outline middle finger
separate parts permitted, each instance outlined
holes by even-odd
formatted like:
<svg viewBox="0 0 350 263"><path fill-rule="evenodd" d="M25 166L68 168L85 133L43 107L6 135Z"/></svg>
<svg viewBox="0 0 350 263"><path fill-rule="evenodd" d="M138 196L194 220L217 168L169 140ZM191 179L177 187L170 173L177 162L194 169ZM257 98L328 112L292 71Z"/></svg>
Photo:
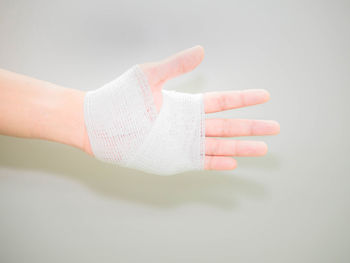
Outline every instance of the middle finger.
<svg viewBox="0 0 350 263"><path fill-rule="evenodd" d="M247 136L256 136L271 135L278 134L280 130L280 126L279 126L278 122L271 120L258 120L236 119L206 119L205 124L205 132L206 136L211 137L224 137Z"/></svg>

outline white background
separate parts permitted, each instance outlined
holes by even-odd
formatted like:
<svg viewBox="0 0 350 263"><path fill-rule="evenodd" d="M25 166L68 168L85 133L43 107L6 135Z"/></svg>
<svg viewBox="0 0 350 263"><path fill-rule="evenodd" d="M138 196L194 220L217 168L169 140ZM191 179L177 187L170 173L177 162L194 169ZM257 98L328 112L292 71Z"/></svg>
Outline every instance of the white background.
<svg viewBox="0 0 350 263"><path fill-rule="evenodd" d="M155 176L102 163L73 148L55 143L0 136L0 262L270 262L350 262L350 254L349 132L350 36L350 1L188 1L50 1L0 0L0 67L72 88L92 90L115 78L134 64L161 59L183 49L200 44L206 49L206 56L201 66L192 73L168 83L164 88L187 92L263 88L271 92L271 101L264 105L231 111L218 115L233 118L275 119L281 123L281 133L277 136L252 138L266 141L269 146L268 156L252 158L237 158L239 167L231 172L197 172L168 177Z"/></svg>

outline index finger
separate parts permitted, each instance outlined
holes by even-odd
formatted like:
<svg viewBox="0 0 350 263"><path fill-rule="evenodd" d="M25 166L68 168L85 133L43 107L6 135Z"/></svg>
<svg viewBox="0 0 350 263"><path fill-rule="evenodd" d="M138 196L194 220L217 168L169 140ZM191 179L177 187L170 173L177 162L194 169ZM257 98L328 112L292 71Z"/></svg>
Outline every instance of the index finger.
<svg viewBox="0 0 350 263"><path fill-rule="evenodd" d="M235 91L209 92L204 94L204 107L206 113L212 113L227 110L243 107L259 104L269 101L270 96L269 92L263 89L249 89L251 90Z"/></svg>

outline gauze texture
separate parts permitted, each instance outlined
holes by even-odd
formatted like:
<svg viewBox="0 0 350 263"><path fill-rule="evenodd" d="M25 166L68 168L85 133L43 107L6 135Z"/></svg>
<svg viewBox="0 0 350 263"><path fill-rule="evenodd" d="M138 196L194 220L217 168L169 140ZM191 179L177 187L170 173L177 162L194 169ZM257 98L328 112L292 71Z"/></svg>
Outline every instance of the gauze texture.
<svg viewBox="0 0 350 263"><path fill-rule="evenodd" d="M100 160L160 175L169 175L191 170L199 170L204 168L205 146L205 123L203 99L202 94L188 94L171 91L162 91L163 102L160 112L157 112L150 87L146 76L137 64L113 81L96 90L86 93L84 103L84 114L86 128L93 153Z"/></svg>

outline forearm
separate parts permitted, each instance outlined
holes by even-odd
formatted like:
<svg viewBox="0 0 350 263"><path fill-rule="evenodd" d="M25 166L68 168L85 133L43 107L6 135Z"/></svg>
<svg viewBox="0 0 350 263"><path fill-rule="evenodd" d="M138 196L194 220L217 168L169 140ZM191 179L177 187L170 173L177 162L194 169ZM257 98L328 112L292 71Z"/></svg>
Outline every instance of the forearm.
<svg viewBox="0 0 350 263"><path fill-rule="evenodd" d="M83 109L85 92L81 91L62 87L48 82L35 79L0 69L0 134L26 138L34 138L48 140L66 144L79 148L86 151L88 139L86 138L86 134L84 122L84 113Z"/></svg>

